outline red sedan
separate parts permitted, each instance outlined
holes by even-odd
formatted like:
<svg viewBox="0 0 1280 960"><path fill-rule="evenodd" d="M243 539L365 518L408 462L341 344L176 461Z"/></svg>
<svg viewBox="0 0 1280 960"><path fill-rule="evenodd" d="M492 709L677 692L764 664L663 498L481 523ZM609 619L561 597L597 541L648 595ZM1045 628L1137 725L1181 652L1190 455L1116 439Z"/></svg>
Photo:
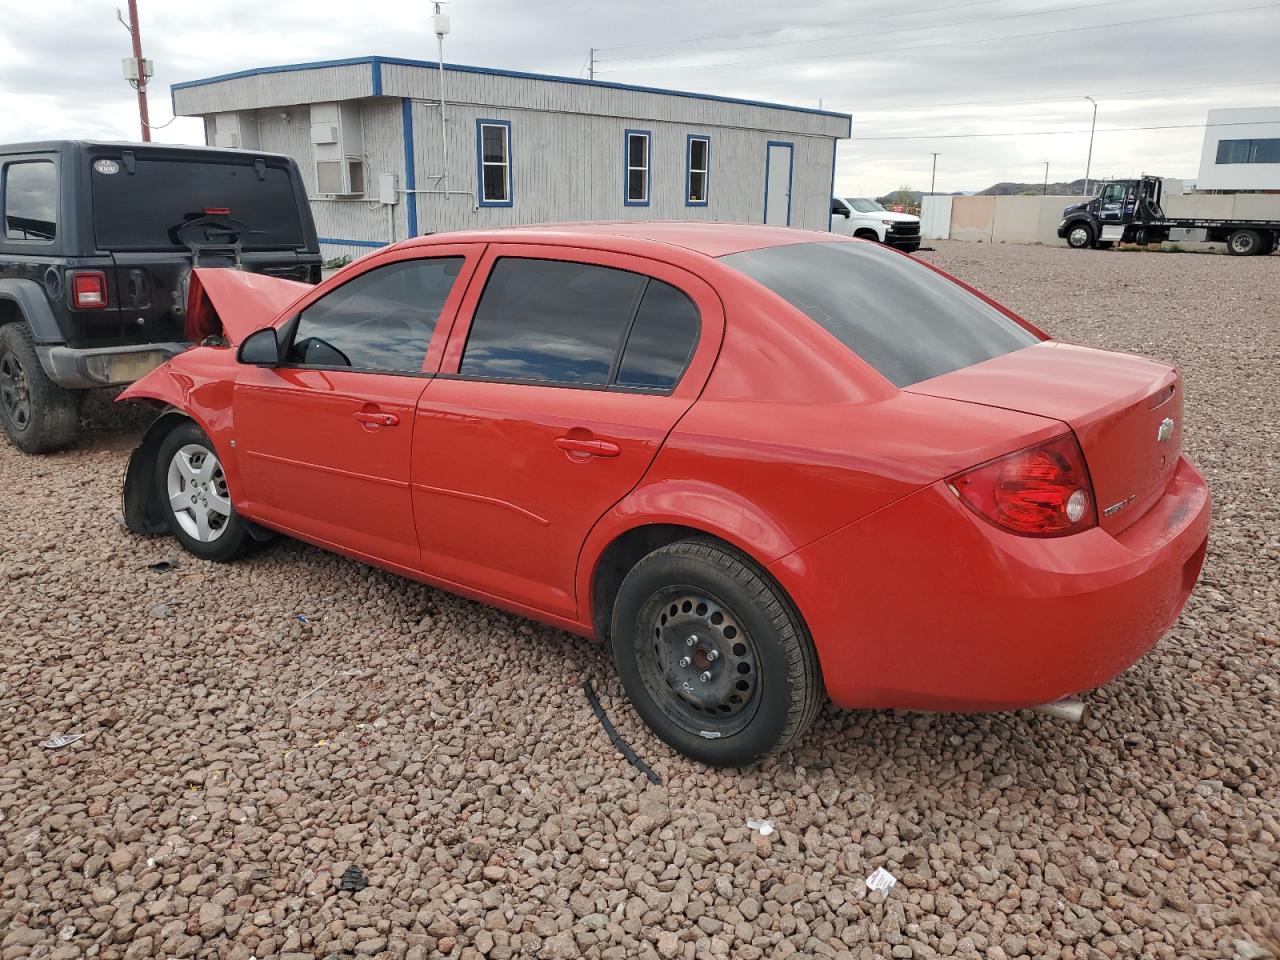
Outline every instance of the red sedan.
<svg viewBox="0 0 1280 960"><path fill-rule="evenodd" d="M131 460L125 487L126 521L139 533L171 532L194 555L224 561L278 532L610 644L625 688L644 721L673 747L712 764L741 764L796 742L826 694L839 706L991 711L1041 704L1102 684L1136 661L1175 622L1205 558L1210 507L1205 481L1180 451L1182 394L1178 371L1166 363L1063 343L935 268L872 243L789 229L721 224L614 223L472 232L409 240L357 261L318 287L228 270L197 270L188 309L188 335L200 342L123 393L166 405Z"/></svg>

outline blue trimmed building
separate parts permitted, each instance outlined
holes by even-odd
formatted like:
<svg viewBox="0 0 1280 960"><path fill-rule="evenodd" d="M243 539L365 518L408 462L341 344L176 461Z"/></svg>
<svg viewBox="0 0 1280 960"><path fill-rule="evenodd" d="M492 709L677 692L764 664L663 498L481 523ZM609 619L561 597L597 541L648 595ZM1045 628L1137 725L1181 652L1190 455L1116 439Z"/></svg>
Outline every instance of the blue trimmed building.
<svg viewBox="0 0 1280 960"><path fill-rule="evenodd" d="M407 236L469 228L560 221L633 219L702 219L828 229L836 144L851 133L848 114L695 93L450 64L366 56L347 60L266 67L172 85L174 113L204 119L207 144L290 154L303 170L326 255L357 254Z"/></svg>

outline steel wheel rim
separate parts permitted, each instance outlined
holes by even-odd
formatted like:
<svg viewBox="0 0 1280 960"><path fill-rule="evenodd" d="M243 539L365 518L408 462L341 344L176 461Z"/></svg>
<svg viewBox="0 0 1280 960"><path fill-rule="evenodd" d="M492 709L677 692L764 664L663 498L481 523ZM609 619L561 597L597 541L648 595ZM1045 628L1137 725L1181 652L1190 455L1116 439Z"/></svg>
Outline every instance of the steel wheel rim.
<svg viewBox="0 0 1280 960"><path fill-rule="evenodd" d="M20 361L11 351L5 351L0 357L0 404L3 408L8 419L18 429L23 430L29 425L31 420L29 391L26 376Z"/></svg>
<svg viewBox="0 0 1280 960"><path fill-rule="evenodd" d="M730 608L704 589L679 585L654 592L641 608L637 626L636 659L646 690L664 714L684 730L710 740L737 734L751 722L760 706L760 660L755 643L737 615Z"/></svg>
<svg viewBox="0 0 1280 960"><path fill-rule="evenodd" d="M1076 227L1071 230L1069 236L1073 245L1078 246L1083 246L1087 241L1088 233L1083 227Z"/></svg>
<svg viewBox="0 0 1280 960"><path fill-rule="evenodd" d="M1246 253L1252 249L1253 245L1252 236L1238 234L1231 237L1231 244L1233 249L1240 253Z"/></svg>
<svg viewBox="0 0 1280 960"><path fill-rule="evenodd" d="M210 544L223 535L229 525L232 509L224 472L215 454L202 444L185 444L173 454L167 471L166 490L170 509L183 532L198 542Z"/></svg>

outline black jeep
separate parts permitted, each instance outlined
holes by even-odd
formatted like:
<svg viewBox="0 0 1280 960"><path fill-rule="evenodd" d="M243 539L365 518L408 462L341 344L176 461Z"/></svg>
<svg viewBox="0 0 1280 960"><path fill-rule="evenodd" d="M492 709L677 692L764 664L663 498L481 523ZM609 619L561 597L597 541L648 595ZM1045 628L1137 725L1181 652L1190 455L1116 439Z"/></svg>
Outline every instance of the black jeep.
<svg viewBox="0 0 1280 960"><path fill-rule="evenodd" d="M162 145L59 141L0 146L0 423L13 443L25 452L40 453L66 446L75 439L83 390L132 382L190 344L185 331L187 292L192 268L222 266L312 283L320 280L321 260L305 188L294 160L285 156L224 149Z"/></svg>

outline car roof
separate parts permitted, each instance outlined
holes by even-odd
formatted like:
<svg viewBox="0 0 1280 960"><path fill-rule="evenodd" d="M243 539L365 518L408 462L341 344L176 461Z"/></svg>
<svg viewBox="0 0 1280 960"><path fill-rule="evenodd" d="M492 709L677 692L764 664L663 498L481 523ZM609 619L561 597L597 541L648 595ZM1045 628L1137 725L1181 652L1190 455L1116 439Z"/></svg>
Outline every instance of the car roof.
<svg viewBox="0 0 1280 960"><path fill-rule="evenodd" d="M405 245L430 245L447 242L540 243L559 245L580 245L586 242L594 246L610 239L678 247L713 258L748 250L802 243L841 241L849 239L826 232L754 224L674 221L610 221L535 225L436 234L407 241Z"/></svg>

